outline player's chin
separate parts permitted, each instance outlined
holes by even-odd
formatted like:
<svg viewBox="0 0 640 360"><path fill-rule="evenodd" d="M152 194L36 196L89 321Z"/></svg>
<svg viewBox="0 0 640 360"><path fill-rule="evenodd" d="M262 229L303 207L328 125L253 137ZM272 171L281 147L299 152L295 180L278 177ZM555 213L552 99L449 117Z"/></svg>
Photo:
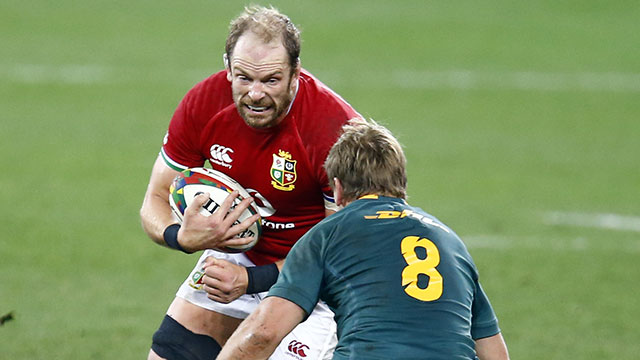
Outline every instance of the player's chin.
<svg viewBox="0 0 640 360"><path fill-rule="evenodd" d="M241 115L247 125L258 129L271 127L277 124L276 112L273 108L269 108L260 112L256 111L252 111L246 108L241 111Z"/></svg>
<svg viewBox="0 0 640 360"><path fill-rule="evenodd" d="M260 129L267 128L271 127L275 125L275 120L271 117L266 117L250 116L246 116L244 117L243 117L247 125L248 125L253 128Z"/></svg>

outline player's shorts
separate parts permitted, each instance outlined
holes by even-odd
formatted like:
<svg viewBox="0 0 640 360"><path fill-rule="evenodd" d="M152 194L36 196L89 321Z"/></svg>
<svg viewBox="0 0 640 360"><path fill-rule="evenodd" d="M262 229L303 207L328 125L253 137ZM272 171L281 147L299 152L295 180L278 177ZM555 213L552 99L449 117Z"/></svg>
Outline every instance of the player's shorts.
<svg viewBox="0 0 640 360"><path fill-rule="evenodd" d="M333 319L333 313L324 302L320 301L306 320L298 325L292 332L287 335L276 349L270 359L275 360L290 360L295 359L316 360L331 359L337 342L336 331L336 325ZM244 319L253 311L267 294L267 292L256 294L247 294L243 295L229 304L219 303L208 298L202 283L204 259L211 256L247 267L256 265L243 254L228 254L210 250L205 250L189 276L178 290L176 296L196 305L231 317Z"/></svg>

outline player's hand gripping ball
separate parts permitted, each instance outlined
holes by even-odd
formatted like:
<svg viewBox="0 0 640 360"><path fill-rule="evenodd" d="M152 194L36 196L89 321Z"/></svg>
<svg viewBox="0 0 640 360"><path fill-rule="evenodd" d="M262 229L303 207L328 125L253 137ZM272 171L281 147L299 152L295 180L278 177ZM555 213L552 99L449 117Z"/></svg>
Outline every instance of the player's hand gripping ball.
<svg viewBox="0 0 640 360"><path fill-rule="evenodd" d="M175 178L170 187L170 191L169 200L171 208L178 219L182 224L185 209L192 203L194 197L202 193L209 193L210 199L202 207L200 213L205 216L209 216L219 209L222 203L229 194L234 190L238 190L239 195L235 200L230 211L236 206L245 198L250 197L249 193L237 182L228 176L218 171L206 168L192 168L183 171ZM244 252L252 248L257 242L262 232L261 219L255 222L246 230L238 235L238 237L254 237L254 241L244 246L231 246L215 249L217 250L230 253L237 253ZM253 201L250 206L245 210L234 224L235 225L257 213L258 209L256 204Z"/></svg>

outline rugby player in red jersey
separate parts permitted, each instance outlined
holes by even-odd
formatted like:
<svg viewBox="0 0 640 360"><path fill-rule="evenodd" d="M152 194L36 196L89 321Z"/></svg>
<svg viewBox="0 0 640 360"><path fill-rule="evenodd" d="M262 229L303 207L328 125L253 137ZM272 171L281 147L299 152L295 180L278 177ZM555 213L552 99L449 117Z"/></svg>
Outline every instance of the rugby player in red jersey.
<svg viewBox="0 0 640 360"><path fill-rule="evenodd" d="M140 214L144 230L156 243L189 253L204 250L196 266L179 289L153 339L148 359L212 359L241 321L257 306L277 277L284 258L295 242L310 228L336 209L323 165L330 148L338 137L341 128L349 119L361 117L348 103L300 66L300 32L288 18L273 8L250 7L231 23L224 54L225 69L205 79L190 90L180 103L171 120L163 147L154 165ZM187 210L182 225L176 224L168 204L169 186L178 172L187 168L203 166L208 161L212 168L226 173L248 190L260 208L263 228L262 237L254 248L244 254L227 254L211 250L219 246L246 244L249 240L233 238L257 219L257 215L239 224L233 225L240 212L248 206L249 200L243 201L233 212L220 211L209 217L199 215L197 209L207 201L207 195L200 195ZM332 312L321 302L309 319L284 339L272 358L283 359L295 355L311 359L330 358L335 344L335 325ZM236 195L232 193L221 210L228 209Z"/></svg>

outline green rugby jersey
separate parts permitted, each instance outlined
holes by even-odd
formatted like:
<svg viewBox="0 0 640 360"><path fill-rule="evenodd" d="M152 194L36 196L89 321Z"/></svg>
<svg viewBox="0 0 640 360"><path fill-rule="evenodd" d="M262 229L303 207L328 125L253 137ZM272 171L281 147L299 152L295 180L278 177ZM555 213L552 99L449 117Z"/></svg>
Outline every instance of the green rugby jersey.
<svg viewBox="0 0 640 360"><path fill-rule="evenodd" d="M499 333L496 316L478 280L478 272L464 244L455 233L432 216L398 198L366 196L355 201L315 226L296 243L288 255L277 283L271 289L268 295L285 298L297 304L309 314L319 299L324 300L335 313L338 331L338 343L333 359L476 359L474 340Z"/></svg>

